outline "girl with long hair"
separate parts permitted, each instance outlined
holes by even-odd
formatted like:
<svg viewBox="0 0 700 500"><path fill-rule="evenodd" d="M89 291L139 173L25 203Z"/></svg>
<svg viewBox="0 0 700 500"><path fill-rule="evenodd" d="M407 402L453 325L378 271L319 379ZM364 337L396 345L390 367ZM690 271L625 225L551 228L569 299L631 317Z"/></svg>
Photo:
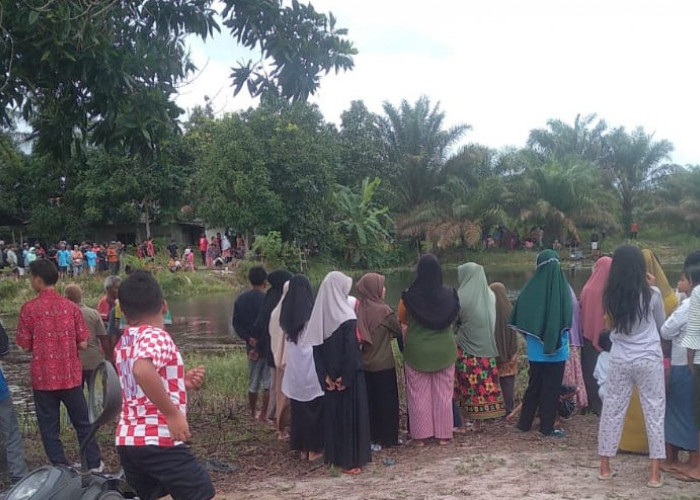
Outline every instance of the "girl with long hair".
<svg viewBox="0 0 700 500"><path fill-rule="evenodd" d="M610 458L616 455L622 432L625 417L634 386L639 390L649 446L650 467L648 487L656 488L661 486L660 461L666 458L664 432L665 395L663 361L659 331L665 320L664 304L659 289L649 286L648 279L653 279L647 273L643 255L637 246L623 245L615 250L603 298L604 307L612 328L611 337L613 344L610 355L610 371L599 425L598 450L600 457L599 480L610 480L613 476L610 466Z"/></svg>

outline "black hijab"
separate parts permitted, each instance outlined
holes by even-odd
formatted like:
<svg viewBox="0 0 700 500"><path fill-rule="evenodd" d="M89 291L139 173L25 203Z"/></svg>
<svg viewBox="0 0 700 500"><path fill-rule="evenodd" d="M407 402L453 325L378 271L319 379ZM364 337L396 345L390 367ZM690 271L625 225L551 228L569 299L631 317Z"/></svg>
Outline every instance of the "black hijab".
<svg viewBox="0 0 700 500"><path fill-rule="evenodd" d="M288 340L296 344L303 329L310 318L314 303L313 291L310 282L306 276L298 274L293 277L289 281L289 287L286 295L282 303L280 314L280 324L285 333Z"/></svg>
<svg viewBox="0 0 700 500"><path fill-rule="evenodd" d="M441 268L437 257L431 254L424 254L417 264L417 277L407 290L402 293L402 300L407 310L416 321L425 327L434 330L443 330L452 324L456 319L460 309L458 295L454 288L443 286Z"/></svg>
<svg viewBox="0 0 700 500"><path fill-rule="evenodd" d="M271 272L267 277L267 281L271 285L266 294L258 316L254 324L254 328L258 342L257 351L266 358L268 365L274 367L274 358L271 351L271 343L269 329L270 315L279 302L282 296L284 284L292 278L292 273L282 269Z"/></svg>

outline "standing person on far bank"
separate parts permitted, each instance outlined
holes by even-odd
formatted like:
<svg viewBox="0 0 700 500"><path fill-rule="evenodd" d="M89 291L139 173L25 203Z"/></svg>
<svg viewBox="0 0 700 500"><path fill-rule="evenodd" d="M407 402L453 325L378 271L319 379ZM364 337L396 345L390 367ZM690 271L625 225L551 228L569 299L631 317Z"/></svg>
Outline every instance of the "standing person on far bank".
<svg viewBox="0 0 700 500"><path fill-rule="evenodd" d="M200 252L202 263L202 265L206 265L207 250L208 246L208 241L206 236L203 232L202 234L198 241L198 247Z"/></svg>
<svg viewBox="0 0 700 500"><path fill-rule="evenodd" d="M271 373L265 356L261 354L258 348L256 335L255 322L261 310L265 297L265 290L267 286L267 274L262 266L254 266L249 273L249 279L252 289L240 294L234 303L232 324L235 332L246 344L246 350L248 357L249 384L248 389L249 406L252 420L258 419L264 423L269 402L269 393L271 381ZM263 399L259 418L256 411L258 395L261 385L263 389Z"/></svg>
<svg viewBox="0 0 700 500"><path fill-rule="evenodd" d="M58 278L58 270L52 262L43 258L32 263L29 269L32 287L38 296L22 305L19 316L16 340L19 347L31 354L30 370L37 420L46 454L53 465L69 465L60 438L60 403L65 405L71 422L81 443L89 434L91 427L88 416L87 404L82 391L82 367L78 351L86 349L90 334L79 307L53 290ZM90 470L101 471L103 467L97 442L93 440L86 450L87 465Z"/></svg>

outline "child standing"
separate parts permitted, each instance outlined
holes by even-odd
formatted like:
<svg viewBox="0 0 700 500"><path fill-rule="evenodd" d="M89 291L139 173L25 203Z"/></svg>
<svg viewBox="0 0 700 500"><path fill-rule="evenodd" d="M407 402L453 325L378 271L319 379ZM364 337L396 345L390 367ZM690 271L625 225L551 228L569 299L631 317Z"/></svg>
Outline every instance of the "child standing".
<svg viewBox="0 0 700 500"><path fill-rule="evenodd" d="M661 469L668 470L678 470L682 464L678 461L678 454L680 449L691 451L691 459L688 465L692 467L697 466L698 456L698 437L693 420L692 373L688 363L687 350L681 345L685 335L690 301L685 299L676 309L661 328L661 335L663 339L672 341L671 363L669 384L667 390L667 401L665 419L665 430L667 458ZM700 267L696 266L684 270L678 282L678 291L689 297L695 284L700 284Z"/></svg>
<svg viewBox="0 0 700 500"><path fill-rule="evenodd" d="M598 384L598 395L602 401L604 399L606 391L606 386L609 374L610 354L612 343L610 337L610 332L607 331L599 335L598 344L602 350L598 356L593 375Z"/></svg>
<svg viewBox="0 0 700 500"><path fill-rule="evenodd" d="M659 289L650 285L647 280L653 278L647 274L643 255L637 246L623 245L615 250L603 298L604 309L611 320L613 345L610 355L610 371L606 387L598 435L598 451L601 458L599 480L610 480L613 476L610 467L610 458L616 455L622 434L623 424L634 386L638 387L643 411L649 448L650 467L648 487L657 488L663 485L660 473L660 462L666 458L664 442L664 421L665 397L663 359L658 329L663 325L665 318L664 305Z"/></svg>
<svg viewBox="0 0 700 500"><path fill-rule="evenodd" d="M128 482L142 499L154 499L169 494L176 500L207 500L214 497L215 492L208 473L199 463L187 444L191 437L186 415L187 389L198 389L203 384L205 369L201 366L185 372L182 358L177 347L168 333L164 330L163 309L163 293L157 281L147 272L139 270L132 273L121 285L119 291L119 303L128 323L116 349L116 365L122 386L123 408L116 435L116 446Z"/></svg>

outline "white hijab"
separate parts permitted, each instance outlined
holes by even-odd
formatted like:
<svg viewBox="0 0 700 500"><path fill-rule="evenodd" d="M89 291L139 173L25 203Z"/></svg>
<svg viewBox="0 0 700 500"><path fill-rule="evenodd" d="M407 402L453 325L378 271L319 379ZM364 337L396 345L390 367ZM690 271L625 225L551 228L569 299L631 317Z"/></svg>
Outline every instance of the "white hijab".
<svg viewBox="0 0 700 500"><path fill-rule="evenodd" d="M289 289L289 280L283 286L282 297L270 315L269 330L271 341L271 348L274 358L275 366L279 368L284 368L286 364L285 337L285 334L280 324L280 318L282 303Z"/></svg>
<svg viewBox="0 0 700 500"><path fill-rule="evenodd" d="M320 286L310 318L304 335L301 341L311 345L320 345L334 333L340 325L349 320L356 319L356 314L348 299L352 284L352 279L338 271L331 271L324 279Z"/></svg>

